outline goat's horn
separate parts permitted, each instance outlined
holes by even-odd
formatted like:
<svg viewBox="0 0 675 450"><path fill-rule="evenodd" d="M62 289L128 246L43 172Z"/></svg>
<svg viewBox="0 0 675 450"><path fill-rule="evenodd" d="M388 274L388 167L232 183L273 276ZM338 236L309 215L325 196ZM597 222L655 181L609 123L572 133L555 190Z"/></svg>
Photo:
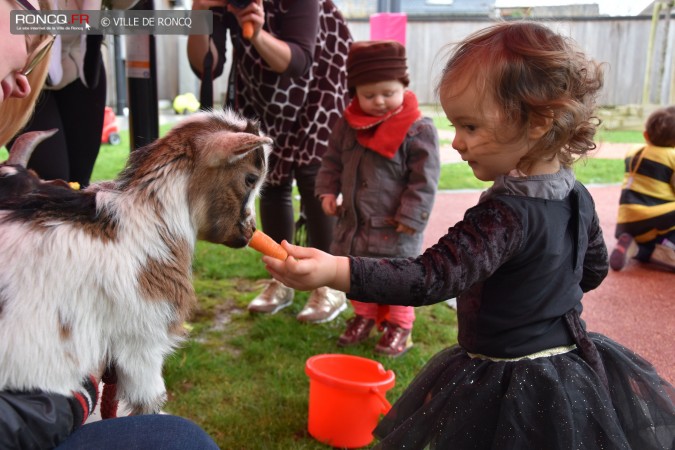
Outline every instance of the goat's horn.
<svg viewBox="0 0 675 450"><path fill-rule="evenodd" d="M24 133L17 137L9 153L9 157L6 164L19 165L25 168L35 148L42 142L56 133L59 129L55 128L44 131L35 131Z"/></svg>

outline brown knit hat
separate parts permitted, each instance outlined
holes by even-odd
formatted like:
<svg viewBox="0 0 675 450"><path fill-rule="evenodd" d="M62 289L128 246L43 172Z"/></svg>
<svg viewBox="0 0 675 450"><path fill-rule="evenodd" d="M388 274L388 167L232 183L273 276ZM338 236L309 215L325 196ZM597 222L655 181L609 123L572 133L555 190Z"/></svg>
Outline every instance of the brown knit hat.
<svg viewBox="0 0 675 450"><path fill-rule="evenodd" d="M365 41L355 42L351 45L347 60L347 76L348 88L352 91L357 85L368 84L390 80L400 80L407 87L409 83L407 68L405 47L398 42L393 41Z"/></svg>

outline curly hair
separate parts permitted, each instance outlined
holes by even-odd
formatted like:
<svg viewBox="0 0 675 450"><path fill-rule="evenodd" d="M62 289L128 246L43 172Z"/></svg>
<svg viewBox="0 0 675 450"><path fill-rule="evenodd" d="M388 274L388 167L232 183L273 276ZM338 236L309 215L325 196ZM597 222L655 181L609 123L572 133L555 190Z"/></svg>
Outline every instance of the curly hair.
<svg viewBox="0 0 675 450"><path fill-rule="evenodd" d="M675 106L664 107L653 112L648 118L645 125L645 129L649 142L655 146L664 147L675 147Z"/></svg>
<svg viewBox="0 0 675 450"><path fill-rule="evenodd" d="M458 44L443 70L441 79L437 87L437 93L443 92L450 84L462 79L474 82L484 97L490 95L501 109L500 116L506 120L516 122L523 132L527 132L528 124L539 117L551 121L551 128L528 152L517 165L519 169L527 168L535 161L557 157L563 165L570 166L577 158L596 148L593 138L600 121L595 115L596 100L603 83L602 65L587 58L570 39L560 35L542 25L527 21L501 22L474 33Z"/></svg>

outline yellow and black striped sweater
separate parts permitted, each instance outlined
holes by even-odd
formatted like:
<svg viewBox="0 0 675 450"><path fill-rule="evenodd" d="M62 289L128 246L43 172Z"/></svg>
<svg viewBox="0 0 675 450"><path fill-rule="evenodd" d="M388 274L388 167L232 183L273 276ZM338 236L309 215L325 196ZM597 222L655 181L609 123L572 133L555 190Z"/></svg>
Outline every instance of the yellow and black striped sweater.
<svg viewBox="0 0 675 450"><path fill-rule="evenodd" d="M655 240L675 230L675 147L659 147L647 145L629 152L625 160L625 173L622 189L615 236L618 238L621 233L627 233L633 236L638 243L644 244Z"/></svg>

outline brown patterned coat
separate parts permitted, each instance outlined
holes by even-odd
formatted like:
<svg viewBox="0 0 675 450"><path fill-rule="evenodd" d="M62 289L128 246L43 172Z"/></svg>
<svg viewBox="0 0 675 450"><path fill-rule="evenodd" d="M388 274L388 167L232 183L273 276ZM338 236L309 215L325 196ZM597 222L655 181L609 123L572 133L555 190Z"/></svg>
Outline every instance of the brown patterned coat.
<svg viewBox="0 0 675 450"><path fill-rule="evenodd" d="M341 14L331 0L264 0L266 23L263 28L289 44L291 51L291 61L287 70L282 75L272 71L250 43L231 32L234 60L230 80L235 92L228 93L235 101L233 107L247 117L254 117L260 120L264 132L274 140L274 148L269 160L270 168L267 182L276 185L288 180L294 167L320 163L321 157L326 150L332 127L348 102L345 67L348 50L352 40L349 30ZM226 31L238 28L228 13L219 21L214 21L213 41L219 52L218 66L214 68L214 75L219 76L225 64Z"/></svg>

